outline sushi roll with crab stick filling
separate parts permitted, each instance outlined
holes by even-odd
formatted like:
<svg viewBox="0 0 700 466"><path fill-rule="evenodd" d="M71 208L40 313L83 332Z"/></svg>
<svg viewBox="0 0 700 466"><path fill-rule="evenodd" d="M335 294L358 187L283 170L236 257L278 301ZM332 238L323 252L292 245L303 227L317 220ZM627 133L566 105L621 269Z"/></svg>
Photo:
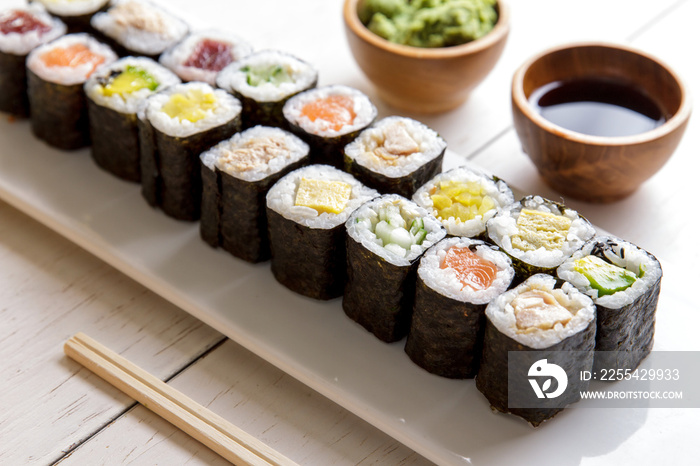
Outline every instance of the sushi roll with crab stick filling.
<svg viewBox="0 0 700 466"><path fill-rule="evenodd" d="M596 356L594 370L635 370L652 349L655 329L655 319L663 272L659 262L653 255L630 243L617 238L604 236L591 239L581 250L576 252L557 269L558 277L571 283L584 293L592 298L597 308Z"/></svg>
<svg viewBox="0 0 700 466"><path fill-rule="evenodd" d="M93 32L90 23L92 16L97 13L105 10L109 7L110 0L33 0L34 2L41 3L50 14L58 18L66 24L68 29L68 33L89 33Z"/></svg>
<svg viewBox="0 0 700 466"><path fill-rule="evenodd" d="M420 258L425 251L446 235L445 230L437 220L428 212L402 196L389 194L370 201L358 209L346 222L347 238L347 280L342 304L346 315L386 343L401 340L408 332L414 303L416 272Z"/></svg>
<svg viewBox="0 0 700 466"><path fill-rule="evenodd" d="M356 139L344 148L344 168L365 184L384 194L395 193L410 199L418 188L442 171L442 162L446 148L446 143L436 132L420 122L409 118L393 116L382 119L360 133Z"/></svg>
<svg viewBox="0 0 700 466"><path fill-rule="evenodd" d="M484 331L484 312L488 303L508 289L514 275L510 259L496 247L476 239L448 237L435 244L422 256L418 269L415 299L410 329L406 340L405 351L414 362L431 373L450 378L473 378L478 370Z"/></svg>
<svg viewBox="0 0 700 466"><path fill-rule="evenodd" d="M259 262L269 259L270 253L267 230L266 195L271 186L286 174L308 162L309 149L307 144L292 134L279 128L257 126L236 134L200 155L203 188L202 195L202 214L200 222L200 233L205 242L214 247L221 247L235 256L250 262Z"/></svg>
<svg viewBox="0 0 700 466"><path fill-rule="evenodd" d="M243 122L245 127L251 127L257 125L274 126L288 129L283 113L283 107L289 98L301 92L315 87L318 79L318 72L313 66L289 54L273 50L264 50L252 54L226 67L217 77L217 85L231 93L241 101L243 106Z"/></svg>
<svg viewBox="0 0 700 466"><path fill-rule="evenodd" d="M596 327L596 312L592 300L566 281L559 288L555 277L538 273L516 287L502 294L489 303L485 311L486 319L481 361L476 380L476 387L488 400L494 410L519 416L535 426L551 418L570 404L580 400L580 392L587 389L589 381L581 380L580 371L591 371L593 364ZM565 373L568 383L551 401L540 399L533 388L531 379L538 374L537 369L544 364L558 365ZM540 390L553 394L561 388L554 382L540 381Z"/></svg>
<svg viewBox="0 0 700 466"><path fill-rule="evenodd" d="M66 25L59 20L50 16L41 4L31 4L24 7L20 7L0 10L0 90L0 111L19 117L29 117L29 103L27 93L27 81L26 62L27 56L34 48L57 38L66 33Z"/></svg>
<svg viewBox="0 0 700 466"><path fill-rule="evenodd" d="M374 190L366 187L350 175L327 165L310 165L293 171L282 178L267 192L266 206L271 256L271 269L276 280L294 292L316 299L325 300L336 298L342 295L345 282L345 222L354 210L379 194Z"/></svg>
<svg viewBox="0 0 700 466"><path fill-rule="evenodd" d="M92 144L91 155L98 166L115 176L130 181L137 182L141 181L138 112L150 95L166 87L180 82L176 75L152 60L144 57L126 57L96 70L85 83L84 87L88 102L88 110L90 130Z"/></svg>
<svg viewBox="0 0 700 466"><path fill-rule="evenodd" d="M229 138L240 130L241 120L240 116L241 106L239 100L220 89L215 89L203 82L191 82L171 86L149 97L139 115L139 132L141 153L142 194L149 204L162 209L165 214L178 220L195 221L200 218L202 189L200 154L221 141Z"/></svg>
<svg viewBox="0 0 700 466"><path fill-rule="evenodd" d="M367 96L358 90L342 85L332 85L308 90L291 97L283 106L283 113L289 129L311 145L312 162L330 165L340 169L344 169L344 148L375 120L378 111Z"/></svg>
<svg viewBox="0 0 700 466"><path fill-rule="evenodd" d="M450 236L470 237L486 240L486 223L502 209L514 202L514 195L506 182L466 166L462 166L439 174L420 187L413 197L413 201L422 207L432 212L434 216L440 220Z"/></svg>
<svg viewBox="0 0 700 466"><path fill-rule="evenodd" d="M30 106L32 131L38 138L59 149L72 150L90 145L90 138L87 99L83 86L85 82L98 66L107 65L117 60L117 56L107 45L100 43L87 34L70 34L35 49L30 53L27 60L28 92Z"/></svg>

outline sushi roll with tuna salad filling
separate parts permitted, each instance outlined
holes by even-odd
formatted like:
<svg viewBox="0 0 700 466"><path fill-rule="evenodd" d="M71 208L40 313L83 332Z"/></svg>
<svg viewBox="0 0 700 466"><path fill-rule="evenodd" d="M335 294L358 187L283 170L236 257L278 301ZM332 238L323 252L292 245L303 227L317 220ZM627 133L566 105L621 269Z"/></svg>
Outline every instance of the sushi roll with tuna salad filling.
<svg viewBox="0 0 700 466"><path fill-rule="evenodd" d="M34 0L43 5L49 13L58 18L67 25L69 33L93 33L90 22L93 15L108 8L110 0Z"/></svg>
<svg viewBox="0 0 700 466"><path fill-rule="evenodd" d="M346 315L385 342L395 342L405 337L408 331L414 302L416 274L420 257L426 250L445 236L445 230L434 217L411 201L399 195L383 195L359 208L346 222L347 238L347 281L343 298L343 308Z"/></svg>
<svg viewBox="0 0 700 466"><path fill-rule="evenodd" d="M98 66L108 65L117 60L116 54L106 45L100 43L87 34L70 34L35 49L29 55L27 60L28 90L30 105L32 131L38 138L59 149L71 150L90 145L89 121L86 96L83 85Z"/></svg>
<svg viewBox="0 0 700 466"><path fill-rule="evenodd" d="M29 103L27 93L27 84L26 61L28 53L38 46L51 41L66 33L66 25L59 20L50 16L40 4L31 4L27 6L0 10L0 90L0 112L4 112L17 117L29 117Z"/></svg>
<svg viewBox="0 0 700 466"><path fill-rule="evenodd" d="M202 195L202 213L200 223L200 233L205 242L214 247L221 247L235 256L250 262L259 262L269 259L270 253L267 229L266 206L266 195L271 186L287 173L308 162L309 146L292 134L278 128L255 126L218 144L200 155L203 188Z"/></svg>
<svg viewBox="0 0 700 466"><path fill-rule="evenodd" d="M413 201L432 212L434 216L440 220L447 231L448 235L486 239L486 223L502 209L514 202L514 195L506 182L469 167L462 166L437 175L418 190L413 197Z"/></svg>
<svg viewBox="0 0 700 466"><path fill-rule="evenodd" d="M137 113L149 96L165 87L179 83L177 76L151 59L140 57L126 57L96 70L85 83L84 88L88 101L88 110L90 130L92 144L91 155L98 166L117 177L130 181L140 182L140 162L139 127Z"/></svg>
<svg viewBox="0 0 700 466"><path fill-rule="evenodd" d="M662 269L658 260L648 252L626 241L612 237L595 237L557 269L558 277L571 283L584 293L592 298L597 308L596 356L594 370L635 370L651 350L654 338L656 310L661 287Z"/></svg>
<svg viewBox="0 0 700 466"><path fill-rule="evenodd" d="M169 87L151 96L139 114L139 132L141 152L142 194L150 205L161 208L166 215L180 220L195 221L200 218L202 189L200 154L223 140L228 139L240 130L241 103L234 97L220 89L215 89L203 82L190 82Z"/></svg>
<svg viewBox="0 0 700 466"><path fill-rule="evenodd" d="M367 96L358 90L342 85L332 85L309 90L296 95L288 100L283 108L284 117L291 130L310 145L313 162L327 164L340 169L344 168L344 148L375 120L378 111Z"/></svg>
<svg viewBox="0 0 700 466"><path fill-rule="evenodd" d="M220 71L233 62L241 59L251 53L252 48L245 40L233 34L227 32L214 30L192 32L183 40L167 50L160 57L159 62L174 72L185 82L194 81L202 81L214 86Z"/></svg>
<svg viewBox="0 0 700 466"><path fill-rule="evenodd" d="M268 228L271 251L271 269L276 280L294 292L316 299L327 300L342 296L345 283L345 222L356 208L378 195L376 191L366 187L349 174L325 165L311 165L293 171L282 178L269 190L266 197Z"/></svg>
<svg viewBox="0 0 700 466"><path fill-rule="evenodd" d="M476 379L476 387L488 400L494 410L519 416L535 426L551 418L570 404L580 400L580 391L587 391L588 381L581 380L580 371L591 371L593 365L596 325L596 312L592 300L569 283L565 283L558 288L556 278L543 274L536 274L515 288L505 292L489 303L485 311L486 320L481 362ZM563 376L555 380L538 377L538 368L542 375L554 375L546 370L558 366L566 375L567 385L558 385ZM537 384L541 392L556 396L538 396L533 384Z"/></svg>
<svg viewBox="0 0 700 466"><path fill-rule="evenodd" d="M258 125L274 126L287 128L283 112L283 107L289 98L301 92L315 87L318 79L318 71L309 64L289 54L273 50L266 50L254 53L225 68L219 75L217 79L217 85L231 93L242 101L243 109L243 120L246 127Z"/></svg>
<svg viewBox="0 0 700 466"><path fill-rule="evenodd" d="M510 259L496 247L479 240L449 236L433 246L422 256L418 270L415 301L405 351L414 362L431 373L450 378L473 378L478 370L484 331L484 312L487 304L508 289L514 275Z"/></svg>
<svg viewBox="0 0 700 466"><path fill-rule="evenodd" d="M446 143L436 132L420 122L409 118L393 116L382 119L360 133L356 139L344 148L344 168L364 183L384 194L393 193L410 198L420 186L442 171L442 162L446 147Z"/></svg>

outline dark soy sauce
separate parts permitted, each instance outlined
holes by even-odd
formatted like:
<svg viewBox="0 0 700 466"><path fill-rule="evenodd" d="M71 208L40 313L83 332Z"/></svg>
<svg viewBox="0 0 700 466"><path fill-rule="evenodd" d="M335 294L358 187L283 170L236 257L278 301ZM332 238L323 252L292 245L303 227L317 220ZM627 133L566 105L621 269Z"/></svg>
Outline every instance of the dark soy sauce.
<svg viewBox="0 0 700 466"><path fill-rule="evenodd" d="M666 119L661 109L650 97L634 86L617 80L598 78L588 78L566 81L553 82L541 87L533 92L530 98L530 102L544 118L557 125L576 132L595 136L616 137L633 135L649 131L664 123Z"/></svg>

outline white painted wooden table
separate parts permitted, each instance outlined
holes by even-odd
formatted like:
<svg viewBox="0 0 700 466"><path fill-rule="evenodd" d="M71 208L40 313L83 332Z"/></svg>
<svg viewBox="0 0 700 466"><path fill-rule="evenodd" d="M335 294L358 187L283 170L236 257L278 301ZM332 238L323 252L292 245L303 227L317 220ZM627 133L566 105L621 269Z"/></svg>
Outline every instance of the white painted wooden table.
<svg viewBox="0 0 700 466"><path fill-rule="evenodd" d="M0 465L42 464L225 464L224 460L133 402L62 355L62 343L73 334L82 330L166 381L301 464L426 464L430 462L346 410L328 400L9 205L0 201ZM511 123L509 89L512 72L524 59L548 46L576 40L604 40L627 43L659 56L679 72L696 96L700 90L700 66L693 51L700 42L700 3L696 0L659 1L643 0L608 1L510 0L513 22L508 45L496 69L461 108L439 116L412 115L442 133L453 151L495 173L526 192L560 198L544 185L520 147ZM233 30L250 40L257 49L278 48L300 56L320 68L320 84L342 83L362 89L376 102L382 117L397 112L381 103L349 55L342 27L340 0L279 1L160 0L195 23ZM700 221L685 214L696 210L700 124L694 116L679 149L668 164L629 199L605 206L566 201L596 224L651 251L679 273L690 273L690 264L698 264L697 233ZM695 437L700 419L698 410L650 410L634 433L619 441L573 456L570 464L694 464L699 451ZM493 445L471 455L471 464L483 465ZM522 458L522 464L548 464L546 452L539 458ZM685 349L700 350L698 340L685 342ZM9 140L0 138L0 151L7 150ZM622 409L620 416L633 416Z"/></svg>

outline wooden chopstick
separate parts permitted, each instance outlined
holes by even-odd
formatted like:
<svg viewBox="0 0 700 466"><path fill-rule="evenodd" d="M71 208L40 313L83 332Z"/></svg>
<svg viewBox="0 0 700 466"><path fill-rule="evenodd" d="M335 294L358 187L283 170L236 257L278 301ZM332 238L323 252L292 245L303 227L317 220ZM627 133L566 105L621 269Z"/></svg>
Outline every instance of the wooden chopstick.
<svg viewBox="0 0 700 466"><path fill-rule="evenodd" d="M259 440L217 415L141 368L82 333L77 333L64 344L64 353L152 411L188 434L234 464L291 466L296 464Z"/></svg>

